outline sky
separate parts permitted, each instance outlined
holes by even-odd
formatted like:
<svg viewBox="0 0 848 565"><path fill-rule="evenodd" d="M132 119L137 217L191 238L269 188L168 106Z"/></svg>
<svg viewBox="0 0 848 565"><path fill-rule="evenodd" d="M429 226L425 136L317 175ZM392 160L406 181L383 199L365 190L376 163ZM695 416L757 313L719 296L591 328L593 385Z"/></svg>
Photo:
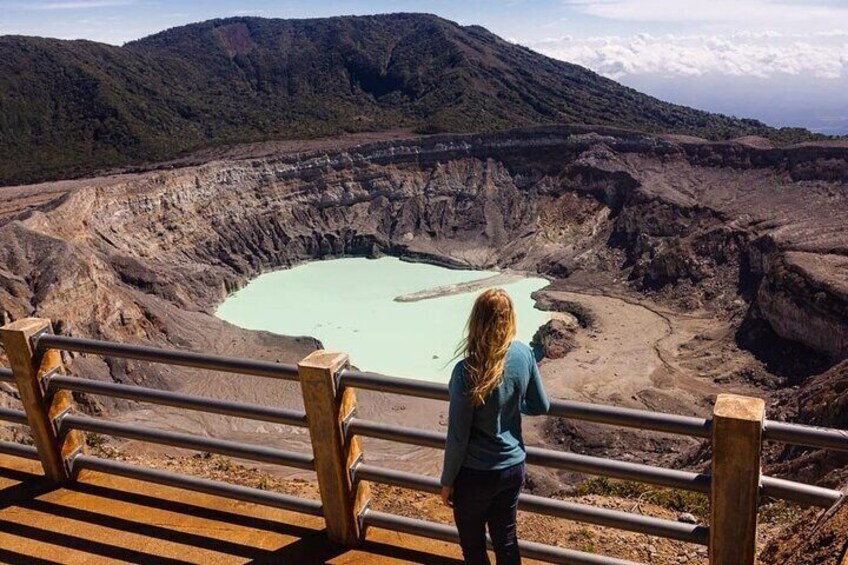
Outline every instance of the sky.
<svg viewBox="0 0 848 565"><path fill-rule="evenodd" d="M464 25L480 24L510 41L522 44L546 55L576 63L662 99L737 116L758 118L775 126L798 125L826 133L848 134L848 0L328 0L192 0L0 0L0 34L36 35L68 39L88 39L118 45L170 27L213 18L246 15L265 17L300 18L395 12L431 12Z"/></svg>

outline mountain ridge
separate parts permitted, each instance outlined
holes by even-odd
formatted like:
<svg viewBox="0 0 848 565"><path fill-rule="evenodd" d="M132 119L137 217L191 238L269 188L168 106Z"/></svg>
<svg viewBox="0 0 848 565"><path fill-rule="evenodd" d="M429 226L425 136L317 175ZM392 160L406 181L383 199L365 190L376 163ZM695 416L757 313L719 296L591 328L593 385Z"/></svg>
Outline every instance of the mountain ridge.
<svg viewBox="0 0 848 565"><path fill-rule="evenodd" d="M489 131L539 124L570 123L623 127L649 132L689 134L717 140L756 134L780 142L802 141L817 138L805 130L771 128L755 120L737 119L661 102L576 65L549 58L506 41L479 26L461 26L433 15L394 14L294 20L241 17L212 20L169 29L118 47L82 40L69 41L19 36L0 36L0 154L0 184L22 183L87 174L99 169L174 158L196 149L245 142L330 136L346 132L379 131L406 126L422 133Z"/></svg>

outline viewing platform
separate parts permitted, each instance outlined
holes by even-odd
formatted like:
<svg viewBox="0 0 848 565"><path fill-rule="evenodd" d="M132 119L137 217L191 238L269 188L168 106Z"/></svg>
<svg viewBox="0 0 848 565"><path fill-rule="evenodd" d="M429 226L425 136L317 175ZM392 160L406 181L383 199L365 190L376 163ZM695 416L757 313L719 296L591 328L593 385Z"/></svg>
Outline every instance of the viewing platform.
<svg viewBox="0 0 848 565"><path fill-rule="evenodd" d="M455 544L375 528L369 530L365 543L353 550L327 543L323 519L260 505L89 471L84 471L76 483L67 487L54 487L44 478L40 463L0 454L0 563L35 565L91 565L115 563L199 564L299 564L328 563L341 565L418 563L427 564L461 564L460 551Z"/></svg>
<svg viewBox="0 0 848 565"><path fill-rule="evenodd" d="M445 433L363 419L357 412L357 388L441 401L449 400L446 385L351 370L346 354L317 350L294 365L56 335L49 319L21 319L0 329L11 368L0 367L0 381L16 386L23 409L0 408L0 419L29 428L34 446L0 440L0 498L0 558L17 563L92 563L90 553L105 560L166 563L372 563L391 562L444 563L459 557L455 526L384 511L378 504L386 499L385 486L432 494L440 492L438 478L370 464L361 439L372 438L439 449L445 446ZM554 399L547 416L691 437L707 442L713 457L708 469L687 470L642 464L535 446L527 447L527 464L694 493L710 503L704 524L522 493L518 506L522 512L672 540L707 553L710 565L754 565L760 500L783 500L811 507L829 508L843 499L842 491L762 475L762 444L767 441L848 452L848 431L768 421L762 399L723 394L718 396L710 419ZM137 360L298 382L303 402L301 411L65 375L62 352ZM78 411L73 393L115 397L308 429L311 453L210 437L199 429L188 433L157 429L90 416ZM312 496L253 487L117 460L89 448L90 433L316 472L317 487ZM598 554L557 539L544 543L522 539L519 544L524 558L571 565L637 565L632 561Z"/></svg>

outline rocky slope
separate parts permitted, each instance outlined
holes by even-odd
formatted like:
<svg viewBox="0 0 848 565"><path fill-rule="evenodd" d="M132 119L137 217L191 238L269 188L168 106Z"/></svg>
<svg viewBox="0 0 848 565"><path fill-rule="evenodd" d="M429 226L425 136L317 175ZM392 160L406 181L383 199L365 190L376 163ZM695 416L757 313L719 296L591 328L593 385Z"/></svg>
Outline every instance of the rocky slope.
<svg viewBox="0 0 848 565"><path fill-rule="evenodd" d="M760 559L763 565L781 565L789 563L800 565L845 565L848 561L848 540L844 534L848 529L848 501L844 500L822 515L816 516L812 513L777 533L764 549Z"/></svg>
<svg viewBox="0 0 848 565"><path fill-rule="evenodd" d="M239 352L267 354L271 346L295 359L313 343L238 331L207 314L230 292L261 272L313 258L387 253L412 259L476 267L500 266L542 272L556 278L595 277L626 280L628 286L677 306L705 309L720 317L745 319L737 337L768 354L772 373L798 380L848 355L845 218L847 149L838 147L759 148L743 143L713 143L650 136L617 130L551 127L482 135L444 136L369 144L340 151L214 162L198 166L81 181L11 188L0 235L0 306L5 320L35 314L53 318L60 332L203 348L247 340ZM124 378L122 367L89 367L99 377ZM163 380L162 369L144 367L137 379ZM791 359L813 360L791 369L778 352L787 350Z"/></svg>
<svg viewBox="0 0 848 565"><path fill-rule="evenodd" d="M553 127L483 135L447 136L371 144L338 152L244 160L77 182L60 191L61 183L9 189L16 214L7 216L0 230L0 303L7 319L39 313L57 319L68 332L173 340L179 331L158 326L154 312L174 308L202 315L257 273L314 258L387 253L410 258L477 267L500 266L539 271L561 278L580 271L623 273L636 289L717 311L747 310L749 318L765 322L775 334L836 361L848 355L845 212L848 149L804 146L764 150L737 143L683 142L622 131Z"/></svg>
<svg viewBox="0 0 848 565"><path fill-rule="evenodd" d="M844 426L848 324L846 212L848 208L848 147L803 145L776 149L743 141L717 143L599 128L541 127L489 134L438 136L379 142L337 150L214 161L201 165L7 189L0 229L0 313L5 320L34 315L52 318L59 333L142 342L293 362L318 345L312 338L284 337L238 329L211 316L215 305L258 273L316 258L390 254L414 260L475 267L502 267L543 273L555 280L550 291L539 294L540 304L572 313L577 325L539 334L546 348L567 347L597 338L592 312L556 297L574 286L603 287L635 301L647 298L671 312L698 312L687 333L677 334L672 324L664 337L696 355L694 364L684 366L659 347L655 355L664 366L649 376L653 386L603 400L679 412L703 410L725 377L713 379L716 356L754 356L761 360L760 374L738 363L737 385L774 398L769 414L826 426ZM69 361L72 370L87 377L186 389L208 385L208 378L192 370L79 356ZM789 449L769 454L769 472L841 487L846 480L844 459L807 450ZM217 381L216 393L285 406L297 405L299 396L289 383L249 386L237 379ZM364 404L389 418L422 421L440 412L429 403L407 403L374 395ZM609 435L578 427L545 431L552 440L564 433L573 448L611 450ZM680 447L656 437L614 435L615 442L646 447L642 460L672 457ZM82 397L85 408L120 415L135 406ZM303 443L303 437L282 434L273 441L289 445ZM534 490L555 490L544 476L534 476ZM731 333L716 339L713 320ZM248 437L249 429L233 428L234 437ZM654 318L669 318L658 309Z"/></svg>

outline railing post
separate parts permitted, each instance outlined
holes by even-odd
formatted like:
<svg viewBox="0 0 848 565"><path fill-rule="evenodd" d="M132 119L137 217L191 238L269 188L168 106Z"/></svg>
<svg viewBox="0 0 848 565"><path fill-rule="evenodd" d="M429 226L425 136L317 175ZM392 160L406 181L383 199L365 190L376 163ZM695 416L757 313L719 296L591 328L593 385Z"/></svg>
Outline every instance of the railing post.
<svg viewBox="0 0 848 565"><path fill-rule="evenodd" d="M719 393L715 404L712 422L712 473L709 565L754 565L756 554L757 508L761 467L760 463L763 425L765 414L765 402L761 399Z"/></svg>
<svg viewBox="0 0 848 565"><path fill-rule="evenodd" d="M35 445L46 476L55 483L65 483L71 480L70 472L65 462L74 453L85 448L84 436L75 430L60 438L53 423L56 417L74 406L72 394L67 391L60 391L48 396L43 385L43 377L63 370L60 352L50 349L42 355L35 351L32 338L39 334L52 331L50 319L26 318L1 327L0 334L9 360Z"/></svg>
<svg viewBox="0 0 848 565"><path fill-rule="evenodd" d="M359 516L369 497L368 486L363 483L354 484L351 479L350 468L361 455L358 438L353 437L346 441L344 430L345 419L355 410L356 400L353 389L345 389L340 395L337 374L349 362L346 354L318 350L303 359L298 365L301 386L314 455L316 470L328 535L331 541L347 546L357 545L361 540Z"/></svg>

